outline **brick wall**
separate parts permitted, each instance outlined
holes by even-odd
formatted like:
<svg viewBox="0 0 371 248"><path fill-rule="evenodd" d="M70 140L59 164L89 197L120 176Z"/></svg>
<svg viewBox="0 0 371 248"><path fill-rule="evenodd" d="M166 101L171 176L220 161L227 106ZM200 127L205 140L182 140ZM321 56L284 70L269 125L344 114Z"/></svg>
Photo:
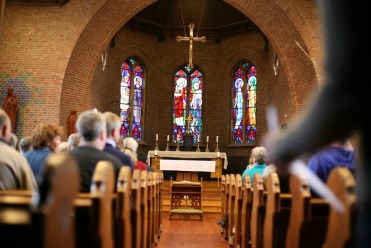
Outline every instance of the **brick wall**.
<svg viewBox="0 0 371 248"><path fill-rule="evenodd" d="M119 91L111 91L107 83L113 87L119 77L115 70L125 56L137 55L146 64L147 74L147 92L154 92L153 97L146 96L146 142L151 150L154 146L154 133L159 133L163 138L170 132L171 92L169 85L174 66L186 62L188 57L187 44L168 41L160 43L148 37L139 37L135 34L118 34L116 47L109 50L109 64L104 73L100 72L101 64L101 53L105 51L111 39L130 18L154 1L150 0L138 1L134 0L120 1L98 0L94 1L71 1L62 8L51 6L36 6L6 5L3 19L0 30L0 102L5 98L5 89L10 85L14 87L22 105L19 115L17 134L21 136L30 134L34 126L40 121L57 122L66 127L66 120L71 109L77 109L78 113L93 107L97 107L102 110L115 110L115 104L106 101L110 98L116 98ZM270 52L266 53L262 51L263 43L258 34L251 37L238 37L226 40L219 44L215 44L211 41L204 44L195 44L195 62L207 73L204 108L205 113L204 132L211 137L219 135L221 148L232 156L239 156L249 152L249 147L236 148L229 147L230 105L230 86L227 84L232 67L239 59L248 58L258 65L259 73L259 84L258 123L259 127L265 127L264 109L267 104L272 103L279 107L279 111L281 124L287 123L306 108L309 89L315 89L322 76L321 64L322 58L318 16L314 2L306 0L284 1L262 1L229 0L225 1L238 9L256 23L270 41ZM273 57L276 52L280 60L278 75L274 76L272 70ZM215 139L211 139L211 150L215 145ZM136 38L128 45L127 38ZM258 129L259 138L265 129Z"/></svg>

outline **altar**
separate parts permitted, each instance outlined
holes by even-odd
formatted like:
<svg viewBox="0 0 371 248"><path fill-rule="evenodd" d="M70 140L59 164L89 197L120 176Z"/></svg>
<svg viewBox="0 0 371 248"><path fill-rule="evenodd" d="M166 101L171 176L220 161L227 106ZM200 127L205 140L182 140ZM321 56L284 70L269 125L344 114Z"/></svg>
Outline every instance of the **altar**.
<svg viewBox="0 0 371 248"><path fill-rule="evenodd" d="M166 170L168 171L172 170L177 171L185 171L206 172L210 174L210 178L215 178L220 179L222 174L222 168L227 169L228 164L227 157L226 153L218 152L200 152L178 151L158 151L150 150L148 153L148 160L155 171L162 171ZM209 161L212 163L201 163L203 162ZM215 169L212 168L213 164L215 164ZM171 164L171 168L169 168L169 164Z"/></svg>

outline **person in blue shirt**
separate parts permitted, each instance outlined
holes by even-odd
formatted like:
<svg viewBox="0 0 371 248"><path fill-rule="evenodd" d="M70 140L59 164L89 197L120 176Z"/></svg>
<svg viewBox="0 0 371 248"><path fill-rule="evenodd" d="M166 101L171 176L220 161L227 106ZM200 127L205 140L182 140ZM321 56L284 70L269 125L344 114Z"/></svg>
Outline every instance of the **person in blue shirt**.
<svg viewBox="0 0 371 248"><path fill-rule="evenodd" d="M341 166L347 167L354 175L356 159L355 160L356 154L355 150L349 140L341 140L335 142L323 149L314 154L308 161L308 166L325 184L326 182L331 170L336 167Z"/></svg>
<svg viewBox="0 0 371 248"><path fill-rule="evenodd" d="M253 166L249 166L246 168L242 174L242 178L243 178L247 175L249 175L252 183L254 175L257 173L261 175L262 175L264 170L267 166L268 152L266 148L262 146L258 146L254 148L253 147L251 155Z"/></svg>

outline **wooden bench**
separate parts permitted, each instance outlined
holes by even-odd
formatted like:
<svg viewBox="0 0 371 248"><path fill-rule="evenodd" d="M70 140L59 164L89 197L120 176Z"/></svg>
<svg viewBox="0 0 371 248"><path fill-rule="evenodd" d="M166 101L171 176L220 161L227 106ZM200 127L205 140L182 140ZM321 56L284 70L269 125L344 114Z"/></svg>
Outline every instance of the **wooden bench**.
<svg viewBox="0 0 371 248"><path fill-rule="evenodd" d="M131 195L132 175L131 168L128 166L123 166L120 170L117 182L117 194L115 210L115 247L117 248L132 247L132 234L131 215L130 217L131 211L131 206L130 199Z"/></svg>
<svg viewBox="0 0 371 248"><path fill-rule="evenodd" d="M330 173L327 183L328 186L343 204L344 206L344 211L342 212L337 211L334 207L331 207L330 211L328 228L326 238L324 243L323 248L332 248L355 247L355 222L357 210L355 206L356 201L355 186L355 181L353 176L351 172L345 167L335 167Z"/></svg>
<svg viewBox="0 0 371 248"><path fill-rule="evenodd" d="M241 217L241 246L242 248L246 248L250 247L249 242L250 242L251 232L251 221L252 201L253 201L252 196L252 192L251 183L249 175L247 175L243 178L242 185L242 196Z"/></svg>
<svg viewBox="0 0 371 248"><path fill-rule="evenodd" d="M0 191L0 237L2 247L75 247L74 222L73 214L74 208L73 203L80 185L79 179L79 175L76 162L72 157L64 153L59 154L51 154L45 161L43 180L38 194L28 191ZM68 178L68 184L66 184L66 178Z"/></svg>
<svg viewBox="0 0 371 248"><path fill-rule="evenodd" d="M236 247L240 247L241 245L241 227L242 221L241 223L242 211L242 177L240 174L236 174L236 178L235 195L235 200L234 209L235 207L234 214L234 231L233 246Z"/></svg>
<svg viewBox="0 0 371 248"><path fill-rule="evenodd" d="M99 161L95 168L92 180L91 191L88 193L78 193L75 199L76 223L76 227L77 247L100 247L109 248L114 246L114 237L112 229L113 227L113 201L117 200L114 194L115 184L115 179L114 170L111 162L107 161Z"/></svg>
<svg viewBox="0 0 371 248"><path fill-rule="evenodd" d="M308 180L303 176L300 177L292 175L290 178L290 187L292 198L292 202L289 225L286 240L286 247L322 247L325 237L327 228L329 211L329 206L327 202L320 198L311 198L310 190Z"/></svg>
<svg viewBox="0 0 371 248"><path fill-rule="evenodd" d="M266 208L265 220L264 221L263 246L266 248L277 248L285 246L285 242L288 226L291 208L291 194L285 194L281 193L280 185L280 181L277 173L270 173L267 177L265 184L267 193Z"/></svg>
<svg viewBox="0 0 371 248"><path fill-rule="evenodd" d="M251 223L251 248L258 248L262 247L263 243L263 228L265 212L265 204L264 185L262 175L258 174L254 174L253 181L253 198L252 202Z"/></svg>
<svg viewBox="0 0 371 248"><path fill-rule="evenodd" d="M234 229L235 220L234 219L235 203L236 183L236 178L235 174L230 174L229 194L228 201L228 242L231 247L233 245Z"/></svg>

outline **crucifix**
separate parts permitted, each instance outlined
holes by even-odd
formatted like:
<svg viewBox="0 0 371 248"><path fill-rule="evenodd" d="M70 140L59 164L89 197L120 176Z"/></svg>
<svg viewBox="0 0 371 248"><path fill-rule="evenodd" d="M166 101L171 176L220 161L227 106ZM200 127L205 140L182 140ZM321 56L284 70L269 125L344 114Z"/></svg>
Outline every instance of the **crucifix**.
<svg viewBox="0 0 371 248"><path fill-rule="evenodd" d="M199 37L194 37L193 34L193 30L195 26L193 23L190 23L188 27L189 27L190 33L189 37L185 36L177 36L176 39L178 42L183 41L189 41L189 62L188 66L191 68L193 68L193 64L192 60L193 56L193 41L197 41L206 42L206 38L205 36Z"/></svg>

